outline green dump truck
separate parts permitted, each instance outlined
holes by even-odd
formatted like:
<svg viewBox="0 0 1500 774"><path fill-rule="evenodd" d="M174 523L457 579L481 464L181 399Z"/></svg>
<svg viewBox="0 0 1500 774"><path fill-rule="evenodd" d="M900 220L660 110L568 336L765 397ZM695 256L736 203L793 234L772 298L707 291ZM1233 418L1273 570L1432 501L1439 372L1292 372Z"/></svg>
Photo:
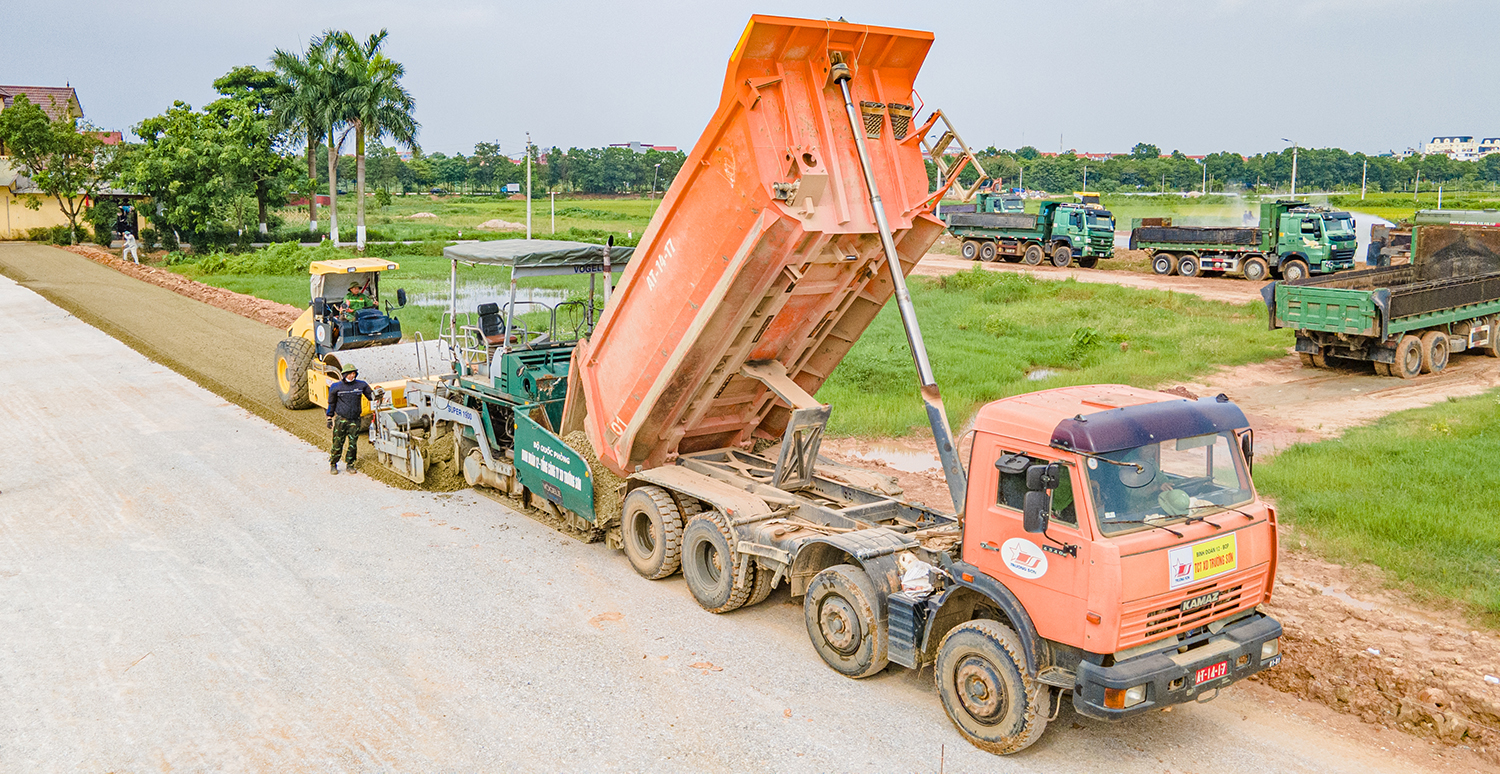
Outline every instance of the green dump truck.
<svg viewBox="0 0 1500 774"><path fill-rule="evenodd" d="M1366 259L1368 265L1382 267L1406 263L1410 260L1413 226L1438 224L1500 227L1500 210L1452 210L1440 209L1436 210L1417 210L1411 219L1393 224L1373 224Z"/></svg>
<svg viewBox="0 0 1500 774"><path fill-rule="evenodd" d="M1500 229L1488 226L1421 224L1415 226L1411 264L1369 269L1328 277L1273 283L1262 289L1272 328L1294 328L1297 350L1307 366L1325 367L1337 359L1373 362L1377 374L1411 378L1444 370L1452 352L1471 351L1500 358Z"/></svg>
<svg viewBox="0 0 1500 774"><path fill-rule="evenodd" d="M1076 259L1081 267L1094 268L1099 259L1113 257L1114 221L1110 212L1098 206L1058 202L1043 202L1035 215L1004 209L1013 206L1013 197L1001 194L979 193L971 206L960 205L942 208L940 215L952 235L961 241L961 253L966 259L990 262L1002 256L1006 261L1038 265L1048 258L1054 266L1067 267Z"/></svg>
<svg viewBox="0 0 1500 774"><path fill-rule="evenodd" d="M1156 275L1236 275L1256 282L1275 275L1294 282L1314 274L1326 274L1353 267L1357 241L1351 214L1316 208L1297 200L1262 202L1259 227L1201 227L1173 226L1168 219L1157 225L1141 225L1131 230L1130 249L1147 251Z"/></svg>

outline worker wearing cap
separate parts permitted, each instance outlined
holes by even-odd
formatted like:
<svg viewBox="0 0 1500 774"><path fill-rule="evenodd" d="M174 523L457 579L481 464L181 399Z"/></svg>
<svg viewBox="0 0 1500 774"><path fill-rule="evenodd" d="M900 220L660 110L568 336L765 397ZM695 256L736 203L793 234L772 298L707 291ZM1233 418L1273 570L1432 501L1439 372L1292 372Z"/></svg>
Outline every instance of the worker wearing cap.
<svg viewBox="0 0 1500 774"><path fill-rule="evenodd" d="M329 385L327 408L328 425L333 431L332 445L330 455L330 473L336 475L338 471L337 464L347 439L347 450L344 454L347 472L353 472L357 459L357 446L362 410L362 398L374 401L375 397L369 384L357 378L358 369L352 363L343 366L341 373L342 379Z"/></svg>
<svg viewBox="0 0 1500 774"><path fill-rule="evenodd" d="M354 284L349 287L343 302L345 319L354 320L357 312L364 309L374 308L375 304L367 292L365 287L359 284Z"/></svg>

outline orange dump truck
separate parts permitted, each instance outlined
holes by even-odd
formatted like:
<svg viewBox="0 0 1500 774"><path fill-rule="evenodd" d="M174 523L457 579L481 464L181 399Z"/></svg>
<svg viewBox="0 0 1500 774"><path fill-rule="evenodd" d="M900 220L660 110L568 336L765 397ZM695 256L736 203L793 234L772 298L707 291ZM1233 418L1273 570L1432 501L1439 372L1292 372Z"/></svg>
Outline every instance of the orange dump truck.
<svg viewBox="0 0 1500 774"><path fill-rule="evenodd" d="M1251 435L1244 414L1225 398L1194 400L1117 385L1063 388L1000 400L980 409L966 467L953 440L904 279L945 228L930 212L972 157L940 112L914 125L914 81L933 39L928 33L843 23L756 16L733 51L719 108L668 193L599 317L591 309L523 315L515 303L480 305L478 325L450 324L454 372L409 382L405 407L382 410L371 432L383 459L420 481L420 441L451 429L469 483L507 490L620 548L642 577L660 579L680 570L699 605L718 614L762 601L783 582L801 599L812 647L834 670L853 678L934 664L940 700L957 729L976 746L998 753L1016 752L1036 740L1069 694L1078 713L1109 720L1213 696L1221 687L1278 663L1281 626L1258 609L1270 596L1276 557L1276 518L1251 485ZM881 308L894 296L906 329L918 382L952 494L952 509L910 503L887 477L827 463L817 452L831 409L813 396ZM447 248L454 263L508 265L514 282L530 273L614 272L627 257L594 246L509 241ZM936 186L929 183L923 154L942 160Z"/></svg>

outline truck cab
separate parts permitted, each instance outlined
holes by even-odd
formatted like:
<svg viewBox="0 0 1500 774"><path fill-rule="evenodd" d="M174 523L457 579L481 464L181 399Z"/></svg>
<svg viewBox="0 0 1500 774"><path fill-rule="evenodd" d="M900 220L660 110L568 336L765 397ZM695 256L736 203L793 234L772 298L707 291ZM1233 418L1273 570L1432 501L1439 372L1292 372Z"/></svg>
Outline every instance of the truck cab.
<svg viewBox="0 0 1500 774"><path fill-rule="evenodd" d="M1011 592L1028 613L1037 638L1040 680L1073 692L1073 705L1080 714L1110 720L1195 699L1279 662L1280 625L1258 610L1270 597L1276 559L1276 514L1257 497L1250 476L1250 430L1242 411L1222 397L1192 401L1118 384L1054 389L1001 400L984 407L976 419L962 552L962 562Z"/></svg>
<svg viewBox="0 0 1500 774"><path fill-rule="evenodd" d="M1091 259L1090 266L1099 259L1113 256L1114 224L1112 213L1097 205L1088 205L1054 202L1046 202L1041 205L1041 215L1050 228L1049 239L1055 250L1058 245L1066 245L1073 255L1081 259Z"/></svg>
<svg viewBox="0 0 1500 774"><path fill-rule="evenodd" d="M1353 268L1357 242L1353 217L1348 213L1310 207L1294 202L1271 202L1263 205L1262 228L1267 234L1274 235L1275 269L1285 278L1292 281L1304 278L1309 274L1325 274Z"/></svg>

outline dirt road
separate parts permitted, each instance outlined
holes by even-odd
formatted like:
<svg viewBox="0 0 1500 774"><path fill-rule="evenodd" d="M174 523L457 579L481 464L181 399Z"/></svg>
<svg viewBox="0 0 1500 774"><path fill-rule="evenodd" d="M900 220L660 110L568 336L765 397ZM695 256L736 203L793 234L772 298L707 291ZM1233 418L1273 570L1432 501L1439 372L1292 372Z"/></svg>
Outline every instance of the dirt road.
<svg viewBox="0 0 1500 774"><path fill-rule="evenodd" d="M470 493L438 494L394 490L363 476L327 476L321 451L147 359L9 281L0 279L0 386L7 395L0 445L9 453L0 473L0 596L0 770L281 770L858 771L1144 772L1176 771L1395 772L1491 771L1475 756L1370 726L1257 685L1236 687L1215 700L1110 726L1063 712L1040 743L1019 757L999 759L967 746L947 724L931 687L931 673L894 669L866 681L847 681L822 665L808 646L799 606L781 592L764 604L720 617L699 610L680 581L644 582L614 551L573 541Z"/></svg>
<svg viewBox="0 0 1500 774"><path fill-rule="evenodd" d="M1032 274L1047 279L1074 279L1081 282L1104 283L1143 289L1168 290L1196 295L1207 299L1235 303L1261 302L1260 289L1264 284L1229 278L1217 278L1166 276L1127 271L1113 271L1104 269L1058 268L1049 265L1031 266L1000 261L987 263L966 260L961 257L928 252L917 265L912 274L920 276L942 276L979 267L989 271Z"/></svg>

